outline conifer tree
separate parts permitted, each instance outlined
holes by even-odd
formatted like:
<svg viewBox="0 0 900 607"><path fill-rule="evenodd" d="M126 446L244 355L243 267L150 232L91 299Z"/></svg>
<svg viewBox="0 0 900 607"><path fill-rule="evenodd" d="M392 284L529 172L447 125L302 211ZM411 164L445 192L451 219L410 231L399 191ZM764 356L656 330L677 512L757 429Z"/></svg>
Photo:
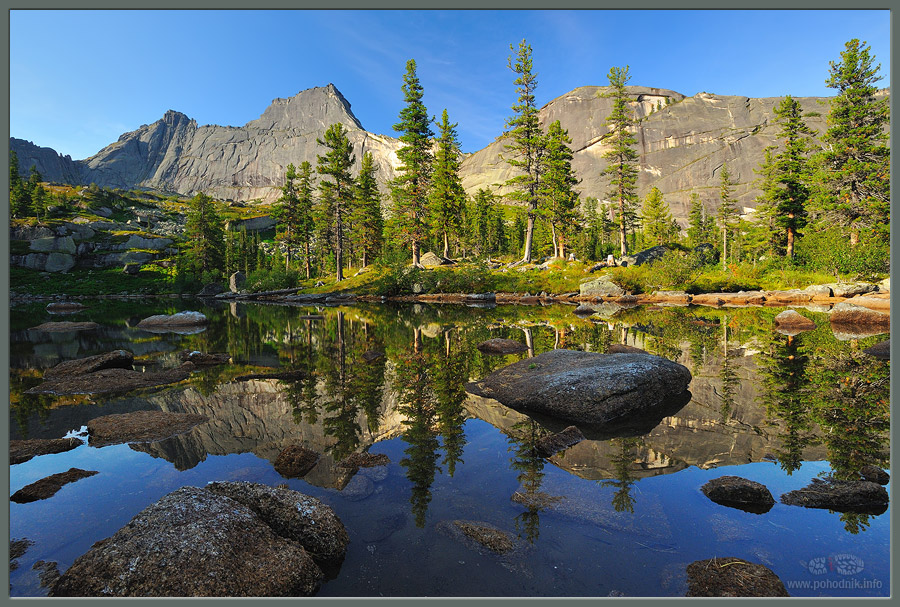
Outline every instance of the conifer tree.
<svg viewBox="0 0 900 607"><path fill-rule="evenodd" d="M808 182L810 178L807 155L810 148L809 136L813 133L803 120L800 104L790 96L786 96L775 109L776 121L782 126L779 135L784 141L784 149L775 159L773 177L779 187L772 189L772 200L775 225L783 229L785 234L785 253L787 257L793 257L795 236L807 223L807 203L809 196Z"/></svg>
<svg viewBox="0 0 900 607"><path fill-rule="evenodd" d="M731 180L727 167L727 163L724 163L721 169L720 178L720 203L718 215L719 223L722 233L722 261L723 269L727 267L728 238L729 234L734 228L738 219L738 215L733 196L734 185Z"/></svg>
<svg viewBox="0 0 900 607"><path fill-rule="evenodd" d="M185 224L185 235L189 244L188 259L198 278L205 280L217 272L222 270L225 259L224 250L225 241L224 236L224 225L217 202L206 194L200 192L190 201Z"/></svg>
<svg viewBox="0 0 900 607"><path fill-rule="evenodd" d="M366 267L381 251L383 242L383 220L381 212L381 199L376 180L376 169L372 153L366 152L363 157L359 174L357 180L353 210L351 214L352 236L360 250L362 260L362 267Z"/></svg>
<svg viewBox="0 0 900 607"><path fill-rule="evenodd" d="M330 177L330 180L324 180L319 184L320 196L323 211L320 217L333 245L336 270L336 282L343 281L343 262L344 228L353 200L355 183L349 171L354 162L353 147L342 124L336 122L325 131L324 140L317 139L317 143L327 149L325 155L317 155L317 173Z"/></svg>
<svg viewBox="0 0 900 607"><path fill-rule="evenodd" d="M715 220L707 211L698 193L692 192L690 196L688 224L687 236L692 246L696 247L700 244L704 243L713 244L714 238Z"/></svg>
<svg viewBox="0 0 900 607"><path fill-rule="evenodd" d="M603 96L613 99L613 107L605 122L610 130L601 138L611 148L602 155L608 164L602 173L609 177L609 190L607 195L618 207L617 217L619 224L619 246L621 255L627 255L626 230L630 215L637 202L636 185L638 170L637 166L638 154L633 147L637 142L635 135L631 132L634 122L631 111L628 106L628 96L626 86L629 76L629 68L611 68L608 77L611 90Z"/></svg>
<svg viewBox="0 0 900 607"><path fill-rule="evenodd" d="M850 244L854 246L858 243L860 230L873 229L886 239L889 231L890 191L890 151L886 143L889 135L884 131L889 123L889 101L887 97L876 98L880 64L874 66L874 58L865 42L854 39L846 43L839 62L830 62L830 75L825 84L839 93L832 101L827 121L829 127L822 138L823 149L817 160L821 169L819 177L820 185L816 203L818 214L830 224L836 224L850 231Z"/></svg>
<svg viewBox="0 0 900 607"><path fill-rule="evenodd" d="M400 122L394 125L393 129L401 134L399 138L403 145L396 153L400 161L399 176L392 181L391 188L393 200L393 222L399 240L411 247L413 265L419 265L420 246L428 237L427 202L433 163L430 140L433 136L426 108L422 101L423 89L416 74L416 63L411 58L407 63L402 88L406 105L399 113Z"/></svg>
<svg viewBox="0 0 900 607"><path fill-rule="evenodd" d="M295 181L297 177L296 168L291 162L286 168L285 179L281 195L274 205L274 215L277 221L279 232L276 238L286 246L287 252L285 259L285 270L289 268L291 257L291 249L297 242L297 220L299 205Z"/></svg>
<svg viewBox="0 0 900 607"><path fill-rule="evenodd" d="M645 242L655 245L662 245L671 240L675 234L673 228L673 219L668 205L664 199L661 190L653 186L645 199L641 214Z"/></svg>
<svg viewBox="0 0 900 607"><path fill-rule="evenodd" d="M22 217L27 215L31 208L31 198L30 193L20 175L17 155L15 151L10 150L9 157L9 181L10 203L10 217Z"/></svg>
<svg viewBox="0 0 900 607"><path fill-rule="evenodd" d="M572 141L558 120L550 125L547 132L540 187L541 203L553 230L554 257L565 257L565 244L571 235L578 227L578 209L579 195L573 188L580 182L571 166L573 154L568 145Z"/></svg>
<svg viewBox="0 0 900 607"><path fill-rule="evenodd" d="M515 115L505 121L507 131L503 134L512 142L503 147L512 154L504 159L509 165L519 170L520 174L507 181L505 185L512 187L513 191L507 194L507 198L525 204L527 210L523 261L530 264L534 233L534 228L539 202L541 160L545 146L544 136L539 123L534 91L537 85L536 74L533 73L532 48L524 39L519 43L515 64L511 55L508 59L508 67L519 76L514 80L518 95L517 103L511 107ZM511 51L516 49L510 44Z"/></svg>
<svg viewBox="0 0 900 607"><path fill-rule="evenodd" d="M307 280L311 275L311 263L312 255L311 246L314 236L314 219L313 215L315 203L313 194L314 190L314 175L312 165L307 161L302 161L297 176L296 194L297 198L297 203L295 219L295 230L296 242L303 246L304 256L304 267Z"/></svg>
<svg viewBox="0 0 900 607"><path fill-rule="evenodd" d="M458 124L451 124L445 108L438 126L440 133L434 158L434 170L432 178L432 186L429 200L430 206L430 219L432 232L443 241L443 257L449 257L450 236L458 237L462 227L461 222L462 209L465 202L465 194L459 174L461 152L455 128Z"/></svg>

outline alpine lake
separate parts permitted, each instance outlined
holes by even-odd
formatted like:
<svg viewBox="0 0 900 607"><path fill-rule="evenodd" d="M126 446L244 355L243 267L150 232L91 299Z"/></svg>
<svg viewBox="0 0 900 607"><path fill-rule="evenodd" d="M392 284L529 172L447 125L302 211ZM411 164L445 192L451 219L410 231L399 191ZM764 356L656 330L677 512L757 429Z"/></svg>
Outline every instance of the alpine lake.
<svg viewBox="0 0 900 607"><path fill-rule="evenodd" d="M9 504L10 538L33 542L10 573L11 596L46 596L35 561L56 562L61 573L96 542L114 534L144 508L180 487L228 480L287 486L330 505L351 537L344 561L319 588L319 597L530 597L685 596L688 563L714 557L737 557L766 566L781 578L791 596L890 596L890 509L880 514L846 513L781 504L779 497L820 477L855 478L866 463L889 469L889 362L862 352L888 337L835 335L825 311L799 308L818 328L792 336L775 331L772 320L784 307L606 306L590 317L575 316L571 305L359 304L315 307L161 297L141 300L89 299L84 310L63 317L46 312L46 302L14 305L10 311L10 439L80 437L84 443L68 452L38 456L10 468L10 494L35 481L74 467L99 473L68 484L47 500ZM546 458L534 452L535 441L571 425L565 421L534 417L466 392L465 385L520 359L559 348L605 353L612 344L627 344L678 362L691 370L690 401L623 429L584 429L585 440ZM196 369L186 381L119 394L25 395L57 363L120 349L133 352L137 371L180 366L182 352L228 353L231 363ZM167 440L96 447L88 445L86 423L95 417L141 410L204 414L210 420ZM765 484L777 502L761 515L714 503L699 490L708 480L731 474ZM509 532L516 547L503 555L481 550L446 532L448 523L462 519ZM135 326L143 317L197 310L209 318L207 327L189 333L149 332ZM299 444L320 454L316 466L301 478L284 478L272 465L281 450ZM517 355L485 355L475 347L490 338L512 338L529 346ZM355 451L386 455L390 464L354 471L336 465ZM58 320L98 322L100 329L44 333L30 327ZM247 379L243 376L295 371L288 379ZM516 494L553 496L544 508Z"/></svg>

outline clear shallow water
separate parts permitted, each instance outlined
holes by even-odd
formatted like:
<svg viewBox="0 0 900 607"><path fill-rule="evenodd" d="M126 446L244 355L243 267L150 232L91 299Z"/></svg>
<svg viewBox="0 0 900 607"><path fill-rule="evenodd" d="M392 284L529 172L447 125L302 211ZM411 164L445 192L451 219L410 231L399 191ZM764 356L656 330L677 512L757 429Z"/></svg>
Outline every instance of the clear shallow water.
<svg viewBox="0 0 900 607"><path fill-rule="evenodd" d="M33 562L57 561L62 572L95 542L112 534L146 506L179 487L227 479L286 485L330 504L349 530L351 542L340 570L322 586L318 596L684 596L687 565L696 559L735 556L769 566L796 596L887 596L889 592L889 513L863 517L777 504L761 516L711 503L698 489L708 480L731 473L766 484L776 498L830 471L840 476L870 460L887 467L887 434L874 420L886 420L888 364L859 352L885 336L853 341L835 340L825 314L809 313L820 328L792 339L770 330L777 309L645 308L621 311L607 319L577 319L569 307L360 306L316 309L260 305L208 307L196 301L161 301L138 305L96 301L80 314L53 318L36 304L11 311L11 438L60 437L100 415L146 409L206 413L212 420L183 435L153 444L79 448L10 467L10 493L45 476L76 467L100 473L65 486L47 501L10 505L10 536L34 541L11 575L11 596L43 596ZM568 425L530 417L465 393L464 384L522 357L560 347L604 352L613 342L635 345L685 364L693 372L692 401L638 432L609 436L601 432L547 460L529 452L534 439ZM42 371L60 362L118 348L130 349L147 369L178 364L178 351L229 352L236 364L199 371L184 384L114 396L29 397L20 392L39 382ZM518 548L507 557L478 553L442 532L442 522L461 519L491 524L518 537ZM130 327L143 317L181 309L199 309L212 319L207 330L193 335L151 334ZM296 442L322 453L318 466L303 479L285 479L272 468L277 453ZM532 345L532 352L515 356L482 356L474 345L491 337L510 337ZM349 475L335 464L350 452L386 453L391 464ZM862 572L814 574L811 560L851 553L865 563ZM47 320L93 320L104 327L92 332L49 334L26 330ZM532 511L510 499L517 492L564 496L568 509ZM235 380L238 375L277 370L304 370L303 381ZM299 318L311 313L325 316L320 321Z"/></svg>

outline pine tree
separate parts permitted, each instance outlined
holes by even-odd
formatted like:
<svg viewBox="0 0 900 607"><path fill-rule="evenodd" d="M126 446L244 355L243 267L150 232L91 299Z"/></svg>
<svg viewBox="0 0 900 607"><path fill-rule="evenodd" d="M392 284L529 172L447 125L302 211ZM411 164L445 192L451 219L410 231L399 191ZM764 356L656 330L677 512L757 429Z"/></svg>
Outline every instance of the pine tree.
<svg viewBox="0 0 900 607"><path fill-rule="evenodd" d="M352 204L355 184L350 172L355 159L352 145L342 124L336 122L325 131L324 140L317 139L318 144L327 148L325 155L317 155L317 173L330 177L331 181L323 181L319 184L320 196L324 212L320 216L323 229L329 233L333 245L337 282L343 281L343 252L345 223Z"/></svg>
<svg viewBox="0 0 900 607"><path fill-rule="evenodd" d="M413 265L419 265L420 245L428 238L427 203L433 162L430 139L435 135L431 129L426 107L422 102L423 89L416 74L416 62L411 59L407 62L402 89L406 105L399 113L400 122L394 125L393 129L401 134L399 138L404 145L396 152L401 164L398 169L399 176L392 181L391 188L394 206L393 211L393 223L400 241L411 246Z"/></svg>
<svg viewBox="0 0 900 607"><path fill-rule="evenodd" d="M662 245L673 239L673 219L668 205L665 201L661 191L654 186L647 195L641 213L645 242L655 245Z"/></svg>
<svg viewBox="0 0 900 607"><path fill-rule="evenodd" d="M505 150L511 152L511 156L505 158L509 165L519 170L520 174L507 181L505 185L514 188L506 197L525 204L527 211L523 261L530 264L534 233L534 227L539 203L540 171L545 142L539 122L534 92L537 85L536 74L533 73L532 50L524 39L519 43L515 64L512 57L508 57L508 67L519 76L514 80L518 95L517 103L511 107L515 115L507 119L505 124L507 130L504 134L512 143L504 145ZM516 49L510 44L511 51Z"/></svg>
<svg viewBox="0 0 900 607"><path fill-rule="evenodd" d="M10 150L9 161L9 170L10 210L11 217L22 217L28 215L31 208L31 198L30 193L20 175L17 155L15 151Z"/></svg>
<svg viewBox="0 0 900 607"><path fill-rule="evenodd" d="M733 196L734 185L731 180L727 167L727 163L722 165L720 176L720 203L718 215L719 223L722 233L722 259L723 269L727 268L728 238L729 233L733 231L739 216L738 215Z"/></svg>
<svg viewBox="0 0 900 607"><path fill-rule="evenodd" d="M362 267L366 267L381 251L383 243L383 220L381 212L381 200L376 179L376 168L372 154L367 152L363 157L359 174L357 179L353 210L351 214L352 236L360 250L362 259Z"/></svg>
<svg viewBox="0 0 900 607"><path fill-rule="evenodd" d="M623 256L627 254L626 231L629 221L629 215L633 215L633 209L637 202L636 185L638 170L637 166L638 154L632 147L637 143L635 135L631 132L634 122L628 104L626 85L629 78L629 67L620 68L612 67L608 76L611 90L603 96L613 99L613 107L605 122L610 129L601 139L611 148L602 155L608 163L602 174L608 176L610 188L607 195L618 206L619 238L620 252Z"/></svg>
<svg viewBox="0 0 900 607"><path fill-rule="evenodd" d="M442 113L441 121L438 125L440 132L434 159L434 170L432 178L432 187L429 200L430 206L430 219L432 232L443 241L443 257L449 257L450 236L458 237L461 229L461 215L466 196L459 174L461 152L455 128L458 124L450 124L446 108Z"/></svg>
<svg viewBox="0 0 900 607"><path fill-rule="evenodd" d="M825 222L849 229L851 246L858 244L860 231L873 229L886 239L889 231L890 191L890 155L885 128L889 123L889 101L887 96L877 100L875 83L882 79L879 75L880 65L874 65L874 57L864 42L854 39L846 43L839 62L830 62L830 75L826 82L827 86L838 90L838 95L832 101L827 121L829 127L822 139L823 149L816 162L821 168L819 179L820 183L816 204L818 213Z"/></svg>
<svg viewBox="0 0 900 607"><path fill-rule="evenodd" d="M289 268L291 257L291 249L298 242L297 231L299 204L295 181L298 177L295 166L291 163L286 167L285 182L282 188L282 196L275 202L273 215L275 216L279 233L276 238L286 246L287 252L285 259L285 270Z"/></svg>
<svg viewBox="0 0 900 607"><path fill-rule="evenodd" d="M773 178L779 186L771 191L774 196L772 200L775 225L785 230L785 253L787 257L794 257L794 241L799 229L806 225L809 190L808 182L810 178L807 157L810 146L809 136L813 134L812 130L804 123L800 104L790 96L786 96L775 109L776 119L782 128L778 136L784 139L784 150L775 158Z"/></svg>
<svg viewBox="0 0 900 607"><path fill-rule="evenodd" d="M579 195L573 189L579 182L571 165L573 154L568 145L572 141L558 120L549 125L546 141L545 153L543 158L542 179L540 186L541 205L547 215L554 233L554 257L565 257L565 243L578 226L578 211Z"/></svg>
<svg viewBox="0 0 900 607"><path fill-rule="evenodd" d="M213 277L224 268L225 257L224 252L224 225L217 202L206 194L200 192L190 201L185 224L185 235L189 246L188 253L189 264L199 279L205 281Z"/></svg>

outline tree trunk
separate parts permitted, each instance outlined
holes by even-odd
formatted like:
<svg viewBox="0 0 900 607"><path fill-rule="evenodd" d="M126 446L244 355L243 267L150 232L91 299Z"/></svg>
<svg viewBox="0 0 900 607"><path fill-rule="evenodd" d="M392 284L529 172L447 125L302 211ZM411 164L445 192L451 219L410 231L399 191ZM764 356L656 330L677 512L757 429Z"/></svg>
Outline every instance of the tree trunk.
<svg viewBox="0 0 900 607"><path fill-rule="evenodd" d="M534 219L534 215L529 211L528 216L526 230L526 237L523 261L530 264L532 259L531 255L531 251L533 239Z"/></svg>
<svg viewBox="0 0 900 607"><path fill-rule="evenodd" d="M445 231L443 235L443 240L444 244L443 251L443 256L445 259L449 258L449 237L447 232Z"/></svg>
<svg viewBox="0 0 900 607"><path fill-rule="evenodd" d="M553 257L556 258L558 257L558 248L557 235L555 226L551 221L550 225L551 229L551 239L553 243L554 252L553 253Z"/></svg>
<svg viewBox="0 0 900 607"><path fill-rule="evenodd" d="M723 270L728 268L727 267L727 228L723 230L723 241L722 262Z"/></svg>
<svg viewBox="0 0 900 607"><path fill-rule="evenodd" d="M619 205L619 213L620 251L620 255L624 257L627 253L626 233L624 211L624 199L620 198Z"/></svg>
<svg viewBox="0 0 900 607"><path fill-rule="evenodd" d="M559 256L565 260L565 256L564 237L561 231L559 237Z"/></svg>
<svg viewBox="0 0 900 607"><path fill-rule="evenodd" d="M412 242L412 262L414 266L418 266L420 262L419 245L418 241L414 240Z"/></svg>
<svg viewBox="0 0 900 607"><path fill-rule="evenodd" d="M787 233L786 256L789 258L793 258L794 254L794 242L795 236L793 228L787 228Z"/></svg>
<svg viewBox="0 0 900 607"><path fill-rule="evenodd" d="M309 279L311 275L310 258L309 244L308 241L305 244L305 267L306 279Z"/></svg>

